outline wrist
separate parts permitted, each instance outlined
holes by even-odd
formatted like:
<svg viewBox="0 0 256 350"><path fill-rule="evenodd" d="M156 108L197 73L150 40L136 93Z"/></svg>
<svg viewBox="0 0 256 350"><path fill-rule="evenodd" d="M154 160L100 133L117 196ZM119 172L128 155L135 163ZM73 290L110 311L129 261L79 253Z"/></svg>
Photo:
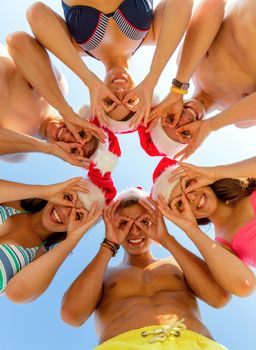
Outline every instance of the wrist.
<svg viewBox="0 0 256 350"><path fill-rule="evenodd" d="M173 236L168 233L162 241L161 239L161 244L164 248L168 249L169 245L174 243L177 240L173 237L175 236Z"/></svg>
<svg viewBox="0 0 256 350"><path fill-rule="evenodd" d="M217 117L212 117L205 120L206 121L208 126L211 131L216 131L221 128L221 126Z"/></svg>
<svg viewBox="0 0 256 350"><path fill-rule="evenodd" d="M112 241L106 238L105 237L101 244L101 246L106 248L111 251L112 256L114 257L117 253L120 247L120 245L115 242Z"/></svg>

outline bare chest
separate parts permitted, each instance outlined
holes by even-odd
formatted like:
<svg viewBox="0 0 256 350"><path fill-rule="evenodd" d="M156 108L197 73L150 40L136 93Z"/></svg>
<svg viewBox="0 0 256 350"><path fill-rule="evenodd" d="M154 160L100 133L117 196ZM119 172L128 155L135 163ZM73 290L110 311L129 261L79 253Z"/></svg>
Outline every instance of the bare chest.
<svg viewBox="0 0 256 350"><path fill-rule="evenodd" d="M118 298L124 298L136 296L151 296L159 292L166 291L179 291L185 288L185 284L182 273L180 271L176 266L166 263L159 264L155 263L150 268L143 270L133 267L122 269L115 269L107 273L106 279L104 285L104 295L108 297L112 296Z"/></svg>
<svg viewBox="0 0 256 350"><path fill-rule="evenodd" d="M17 75L0 84L0 126L15 131L33 136L37 135L41 125L46 118L49 107L49 105L42 96L40 96L36 90L31 88L24 78L18 75Z"/></svg>
<svg viewBox="0 0 256 350"><path fill-rule="evenodd" d="M255 65L256 57L256 52L251 48L255 46L256 40L256 29L254 24L243 12L236 10L232 10L232 12L224 21L220 30L210 48L198 68L194 76L194 80L196 85L211 96L216 102L220 109L224 109L229 107L243 98L255 92L256 88L256 69Z"/></svg>

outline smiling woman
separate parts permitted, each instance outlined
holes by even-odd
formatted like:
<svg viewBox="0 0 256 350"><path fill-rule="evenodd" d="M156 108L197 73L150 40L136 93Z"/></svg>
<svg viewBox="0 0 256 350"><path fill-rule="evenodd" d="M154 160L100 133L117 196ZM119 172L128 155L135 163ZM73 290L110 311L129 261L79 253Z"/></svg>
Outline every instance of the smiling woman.
<svg viewBox="0 0 256 350"><path fill-rule="evenodd" d="M255 175L256 163L256 157L242 162L221 167L205 168L181 164L179 168L177 162L164 158L158 165L154 173L153 198L158 200L161 211L164 215L183 230L199 249L215 279L224 289L238 296L246 296L252 293L256 287L256 279L253 273L247 266L256 266L255 252L256 246L256 178L248 178ZM215 227L215 241L199 229L198 225L206 224L212 222ZM237 179L246 174L247 178Z"/></svg>
<svg viewBox="0 0 256 350"><path fill-rule="evenodd" d="M21 303L31 301L41 295L49 285L61 264L91 226L95 224L101 215L102 197L101 191L89 201L83 198L96 190L96 186L91 184L87 181L83 181L79 177L59 184L44 186L34 186L4 181L0 181L1 204L0 209L0 292L5 294L12 301ZM9 196L10 188L12 188L14 194ZM61 243L56 247L49 251L56 243ZM39 272L41 279L37 278ZM98 198L98 202L93 202ZM78 191L79 199L76 192Z"/></svg>

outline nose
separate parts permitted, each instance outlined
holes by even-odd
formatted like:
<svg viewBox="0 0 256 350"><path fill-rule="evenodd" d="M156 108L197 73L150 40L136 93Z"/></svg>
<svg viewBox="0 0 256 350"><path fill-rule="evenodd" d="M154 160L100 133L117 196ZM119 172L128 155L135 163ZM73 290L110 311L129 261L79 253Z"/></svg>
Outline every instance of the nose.
<svg viewBox="0 0 256 350"><path fill-rule="evenodd" d="M139 236L141 232L140 228L134 223L133 224L131 228L130 233L134 236Z"/></svg>
<svg viewBox="0 0 256 350"><path fill-rule="evenodd" d="M126 94L127 90L127 89L122 87L122 88L120 87L118 87L114 89L114 93L117 98L118 98L121 102Z"/></svg>
<svg viewBox="0 0 256 350"><path fill-rule="evenodd" d="M186 193L188 194L186 195L188 200L190 203L194 203L196 199L198 196L198 195L195 191L193 192Z"/></svg>

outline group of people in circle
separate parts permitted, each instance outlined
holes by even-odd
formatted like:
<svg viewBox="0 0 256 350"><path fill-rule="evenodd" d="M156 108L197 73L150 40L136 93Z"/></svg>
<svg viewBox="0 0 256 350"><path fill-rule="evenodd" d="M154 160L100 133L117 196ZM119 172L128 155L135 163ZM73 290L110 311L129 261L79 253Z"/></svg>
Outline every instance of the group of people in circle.
<svg viewBox="0 0 256 350"><path fill-rule="evenodd" d="M256 34L254 24L256 5L253 0L201 0L197 8L193 9L193 0L161 0L154 10L152 0L99 1L95 0L62 0L64 18L43 3L37 2L27 10L27 18L34 36L18 31L7 36L7 46L0 45L0 161L15 162L24 160L29 152L40 152L56 156L73 165L82 167L88 171L86 179L80 177L50 185L30 185L0 179L0 292L14 302L23 303L35 300L47 289L62 263L89 229L103 217L106 229L105 237L95 257L72 284L63 297L61 312L63 321L74 326L82 325L95 311L100 346L96 350L169 349L225 349L215 341L200 318L196 297L215 307L222 307L228 303L232 294L244 297L254 292L256 280L250 266L256 266L256 157L231 164L210 167L198 166L182 162L201 146L210 133L232 124L244 128L256 125L255 60L251 47ZM133 188L117 193L111 176L121 154L117 134L137 132L142 147L149 156L161 158L153 174L151 192L147 193L139 188ZM67 82L62 73L52 65L47 50L56 56L76 74L89 89L90 101L75 112L66 100ZM142 45L156 45L148 75L137 86L129 70L130 59ZM184 37L180 52L177 73L170 82L170 91L162 101L156 101L154 89L165 66ZM166 228L164 217L180 228L201 252L201 258L184 248ZM84 64L82 55L88 55L102 62L106 70L104 82ZM171 259L156 259L150 251L151 241L156 241L171 253ZM109 260L116 255L121 244L124 250L124 260L115 267L108 267ZM202 225L213 223L216 239L210 238L202 229ZM195 90L191 99L183 100L190 87L190 79L194 80ZM208 113L218 109L217 115L206 118Z"/></svg>

